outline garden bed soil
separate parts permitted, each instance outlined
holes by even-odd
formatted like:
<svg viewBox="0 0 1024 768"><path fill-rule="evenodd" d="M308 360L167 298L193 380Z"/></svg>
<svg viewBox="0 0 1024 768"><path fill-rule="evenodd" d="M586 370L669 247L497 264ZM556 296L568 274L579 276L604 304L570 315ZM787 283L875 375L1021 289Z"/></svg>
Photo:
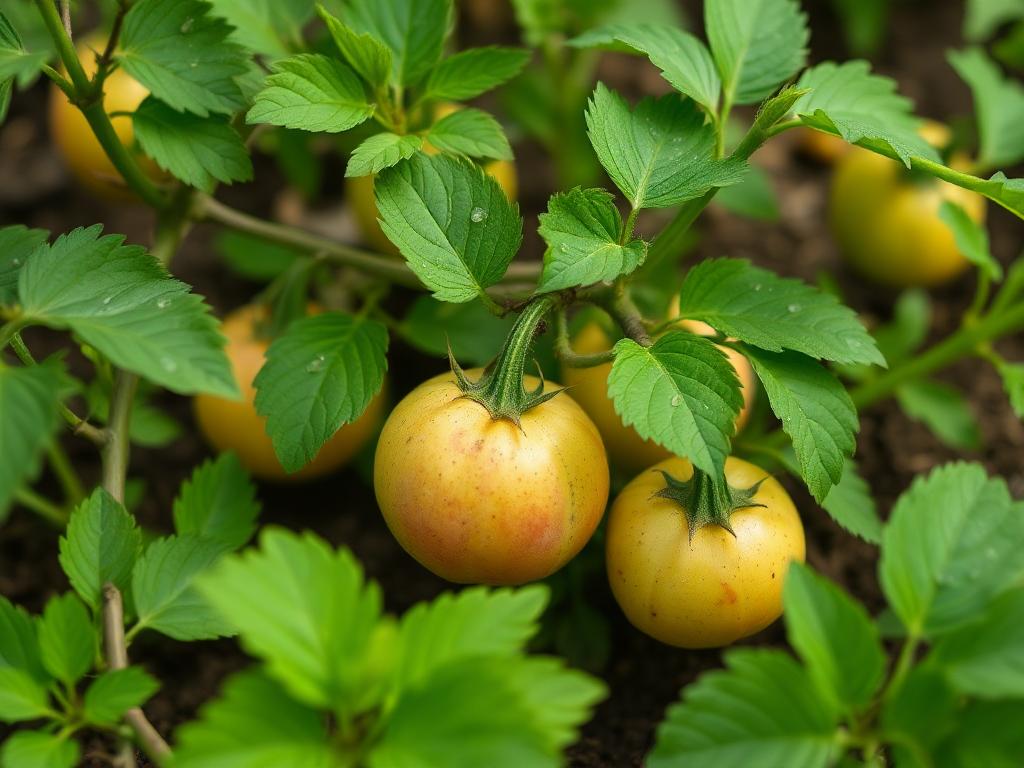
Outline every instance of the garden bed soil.
<svg viewBox="0 0 1024 768"><path fill-rule="evenodd" d="M742 256L780 273L813 281L823 270L836 276L845 300L872 323L886 320L895 294L862 282L841 264L824 222L828 170L799 157L789 135L765 148L755 160L769 168L782 208L781 223L754 223L713 208L701 221L696 257ZM634 631L621 617L603 580L590 584L588 598L612 619L612 652L604 675L611 692L569 754L571 766L621 768L640 765L652 742L655 727L682 686L721 664L719 651L686 652L666 647ZM986 366L966 361L940 376L966 393L980 422L984 448L966 457L942 446L922 425L912 422L889 401L863 412L856 457L884 515L915 475L958 457L981 461L991 472L1006 477L1015 496L1024 496L1024 427L1011 413L997 375ZM385 528L364 473L354 467L323 480L303 485L261 485L262 522L315 531L334 544L351 547L371 577L382 584L389 611L399 612L449 587L406 556ZM148 242L152 218L139 207L106 207L73 186L47 142L44 118L45 89L18 96L9 121L0 131L0 224L20 223L59 232L98 222L136 242ZM940 119L970 111L969 94L944 61L944 50L958 44L961 2L896 3L888 40L876 64L918 103L918 113ZM185 644L143 635L132 648L133 660L147 667L164 685L145 709L158 730L168 736L217 693L224 677L250 663L231 640ZM15 510L0 531L0 593L38 612L49 596L68 587L57 561L56 531L24 510ZM145 492L136 512L143 526L169 531L171 503L181 482L210 453L195 431L188 400L168 395L160 402L186 426L183 436L163 451L135 450L130 475L145 480ZM796 483L784 480L804 515L810 563L876 610L882 604L875 576L876 549L841 531ZM246 301L258 287L240 280L223 267L211 245L213 229L201 225L192 232L172 266L175 273L205 295L220 314ZM541 247L532 229L551 189L545 181L550 164L534 146L517 146L527 236L524 258L539 258ZM256 184L222 191L222 198L240 208L269 216L283 184L273 164L258 158ZM391 393L396 398L446 366L443 360L426 358L394 340L390 363ZM632 91L662 89L660 78L637 59L611 57L602 66L601 79ZM935 292L934 336L948 334L973 293L973 277ZM846 56L827 4L811 4L813 52L818 59ZM1017 219L990 206L993 250L1004 263L1020 252L1024 228ZM68 436L64 442L87 482L96 482L100 468L91 446ZM336 215L343 165L337 159L329 169L322 220ZM778 623L746 643L784 644L784 630ZM84 765L103 766L109 745L97 738ZM1009 359L1024 359L1024 344L1018 337L1000 345ZM42 334L32 341L43 349L55 342ZM57 495L50 478L44 478L43 491Z"/></svg>

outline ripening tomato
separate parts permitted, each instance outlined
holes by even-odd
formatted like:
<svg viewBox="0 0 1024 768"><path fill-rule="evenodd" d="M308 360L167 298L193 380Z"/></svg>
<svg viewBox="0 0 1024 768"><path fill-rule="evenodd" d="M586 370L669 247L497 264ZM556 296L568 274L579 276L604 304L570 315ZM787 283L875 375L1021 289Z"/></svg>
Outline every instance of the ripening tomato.
<svg viewBox="0 0 1024 768"><path fill-rule="evenodd" d="M124 201L134 199L134 195L122 180L79 109L68 101L67 96L55 85L51 85L49 100L49 125L51 135L66 165L78 181L90 191L112 201ZM134 112L149 94L148 90L119 67L109 74L104 83L104 108L108 114ZM105 40L90 38L79 44L76 50L86 74L92 76L96 69L96 51L101 51L105 45ZM119 114L109 118L121 143L130 148L134 145L132 116ZM153 161L139 152L137 158L141 166L153 180L158 180L166 177Z"/></svg>
<svg viewBox="0 0 1024 768"><path fill-rule="evenodd" d="M251 474L267 480L304 480L328 474L351 460L373 435L383 410L385 398L383 391L370 402L366 410L357 420L340 428L324 445L317 456L298 472L288 474L281 465L265 430L266 419L257 413L254 403L256 391L252 383L264 362L264 356L270 342L258 334L258 325L266 316L265 306L249 305L229 314L223 322L221 330L228 341L225 350L242 394L241 400L236 401L208 394L197 395L193 402L199 427L210 445L218 451L234 451Z"/></svg>
<svg viewBox="0 0 1024 768"><path fill-rule="evenodd" d="M630 426L624 425L607 393L607 379L612 367L609 363L587 368L563 367L563 377L571 395L593 420L601 434L611 461L614 465L632 473L673 455L669 450L650 440L645 440ZM748 360L741 353L723 347L740 380L744 404L736 420L736 431L741 430L748 419L757 391L756 377ZM587 323L573 341L574 351L583 354L600 352L610 348L611 340L597 323ZM702 335L712 335L715 331L702 322L686 320L679 324L681 328ZM671 316L679 315L676 310Z"/></svg>
<svg viewBox="0 0 1024 768"><path fill-rule="evenodd" d="M918 178L911 175L897 162L860 148L854 148L837 164L830 191L829 223L843 255L856 270L876 282L896 287L935 286L957 277L970 266L957 246L952 232L939 216L941 204L948 199L962 207L979 224L985 217L985 202L982 196L932 177ZM930 125L920 131L925 138L936 144L942 144L944 126ZM953 156L951 167L964 167L966 158Z"/></svg>
<svg viewBox="0 0 1024 768"><path fill-rule="evenodd" d="M746 502L764 506L737 506L728 517L733 533L714 523L701 526L690 535L690 513L676 500L657 495L668 486L662 470L678 481L692 480L694 470L688 460L673 457L640 474L624 488L612 505L606 532L606 566L613 594L629 621L643 632L667 644L691 649L723 646L762 630L781 615L783 578L791 561L805 560L805 531L792 501L780 484L759 467L734 457L726 460L725 473L729 486L752 495Z"/></svg>
<svg viewBox="0 0 1024 768"><path fill-rule="evenodd" d="M379 213L375 200L374 189L374 177L370 175L358 177L350 177L345 179L345 195L351 207L353 214L366 243L378 252L397 256L399 252L384 233L378 221ZM516 168L513 162L506 160L493 160L482 164L485 171L497 181L510 200L515 200L518 192L518 182ZM461 108L457 104L444 103L436 106L436 118L440 119ZM427 142L424 145L424 153L435 154L439 151Z"/></svg>
<svg viewBox="0 0 1024 768"><path fill-rule="evenodd" d="M375 457L374 484L378 502L388 526L401 545L426 568L451 582L499 585L519 584L544 578L560 568L583 548L602 518L609 492L609 473L601 438L592 422L573 400L562 393L522 413L520 425L506 419L494 419L484 406L463 396L454 373L445 373L424 382L397 405L382 430ZM540 381L527 375L523 383L531 391ZM483 372L476 369L465 374L474 380ZM544 391L557 390L557 385L547 382Z"/></svg>

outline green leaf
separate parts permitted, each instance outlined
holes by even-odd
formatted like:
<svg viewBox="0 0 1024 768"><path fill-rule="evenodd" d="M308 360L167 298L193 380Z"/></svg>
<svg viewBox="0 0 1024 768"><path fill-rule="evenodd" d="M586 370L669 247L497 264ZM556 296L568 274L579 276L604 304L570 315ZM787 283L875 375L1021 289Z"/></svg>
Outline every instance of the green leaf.
<svg viewBox="0 0 1024 768"><path fill-rule="evenodd" d="M844 363L862 363L885 364L872 339L852 310L844 306L833 296L794 279L784 278L739 259L712 259L700 263L688 272L680 294L680 312L684 317L701 320L727 335L768 351L794 350L814 358Z"/></svg>
<svg viewBox="0 0 1024 768"><path fill-rule="evenodd" d="M1024 364L1013 364L1000 361L997 367L1014 413L1020 418L1024 419Z"/></svg>
<svg viewBox="0 0 1024 768"><path fill-rule="evenodd" d="M190 293L187 285L170 277L165 268L138 246L126 246L121 235L100 236L100 224L62 235L51 245L38 250L20 272L19 291L26 319L60 329L70 329L119 367L125 368L179 394L206 392L236 398L239 392L223 349L224 340L202 297Z"/></svg>
<svg viewBox="0 0 1024 768"><path fill-rule="evenodd" d="M26 81L35 77L46 62L48 55L47 51L39 51L31 52L25 48L17 31L5 15L0 12L0 82L8 82L14 79Z"/></svg>
<svg viewBox="0 0 1024 768"><path fill-rule="evenodd" d="M282 274L299 259L303 257L303 252L274 243L262 238L231 230L225 230L217 235L214 245L227 265L236 273L251 280L270 281Z"/></svg>
<svg viewBox="0 0 1024 768"><path fill-rule="evenodd" d="M102 604L102 591L104 584L111 582L124 593L129 584L132 570L141 549L141 536L134 519L119 502L102 489L96 489L72 514L65 536L59 541L60 563L72 586L87 604L97 611Z"/></svg>
<svg viewBox="0 0 1024 768"><path fill-rule="evenodd" d="M970 624L942 637L935 646L930 661L943 671L955 689L961 693L987 699L1024 698L1024 589L1016 588L991 602L980 621ZM1018 515L1024 514L1023 507L1016 510Z"/></svg>
<svg viewBox="0 0 1024 768"><path fill-rule="evenodd" d="M423 141L419 135L400 135L389 132L382 132L366 138L352 153L346 167L345 177L356 177L375 174L386 168L391 167L415 154L421 148Z"/></svg>
<svg viewBox="0 0 1024 768"><path fill-rule="evenodd" d="M179 113L154 97L148 97L133 114L134 133L142 148L159 166L187 184L209 193L213 191L218 182L229 184L234 181L248 181L252 179L253 169L248 153L240 136L224 117L217 116L201 117L191 113Z"/></svg>
<svg viewBox="0 0 1024 768"><path fill-rule="evenodd" d="M323 6L318 4L317 11L325 23L336 46L345 60L374 90L386 84L391 73L392 61L391 51L382 41L368 33L358 34L326 10Z"/></svg>
<svg viewBox="0 0 1024 768"><path fill-rule="evenodd" d="M899 686L889 695L884 698L881 720L884 740L891 742L895 766L917 766L920 754L928 754L941 739L953 729L958 714L956 696L947 684L941 674L924 666L918 666L913 668ZM914 751L917 755L905 754L908 749Z"/></svg>
<svg viewBox="0 0 1024 768"><path fill-rule="evenodd" d="M133 396L131 408L131 422L129 426L129 437L133 444L146 447L165 447L181 435L183 426L170 414L147 401L152 393L146 382L140 382ZM88 384L84 394L89 412L89 418L97 423L107 423L109 416L109 403L112 386L112 382L97 378Z"/></svg>
<svg viewBox="0 0 1024 768"><path fill-rule="evenodd" d="M376 200L385 234L399 249L413 270L438 300L458 303L470 301L501 279L522 241L522 224L517 205L510 202L497 182L480 168L452 157L417 154L393 168L384 170L375 182Z"/></svg>
<svg viewBox="0 0 1024 768"><path fill-rule="evenodd" d="M1007 588L1024 570L1024 505L1012 500L1004 480L987 478L983 468L975 464L948 464L919 479L900 497L884 530L878 578L889 603L911 635L939 635L970 621L983 611L987 600Z"/></svg>
<svg viewBox="0 0 1024 768"><path fill-rule="evenodd" d="M273 74L266 78L264 88L256 95L254 104L245 117L248 124L263 123L308 131L336 133L348 130L366 121L374 112L375 106L367 102L363 86L355 72L343 63L318 54L302 54L273 63Z"/></svg>
<svg viewBox="0 0 1024 768"><path fill-rule="evenodd" d="M294 42L301 39L303 28L312 16L314 3L310 0L208 0L215 14L227 20L234 29L231 36L233 40L250 50L272 59L287 56Z"/></svg>
<svg viewBox="0 0 1024 768"><path fill-rule="evenodd" d="M648 23L628 23L607 25L588 32L570 41L570 45L578 47L606 46L615 42L622 44L630 51L645 54L654 66L659 68L663 77L680 93L691 98L710 114L716 114L721 88L721 81L714 61L706 45L696 37L675 27Z"/></svg>
<svg viewBox="0 0 1024 768"><path fill-rule="evenodd" d="M779 220L780 214L775 192L768 174L759 167L751 166L740 183L722 188L714 198L714 202L732 213L754 220L774 222Z"/></svg>
<svg viewBox="0 0 1024 768"><path fill-rule="evenodd" d="M464 50L441 61L431 72L425 87L425 98L462 101L474 98L510 80L520 73L530 57L530 52L522 49L494 46Z"/></svg>
<svg viewBox="0 0 1024 768"><path fill-rule="evenodd" d="M870 543L879 544L881 540L882 524L868 484L860 475L854 462L848 459L845 463L839 480L820 504L838 524L851 533Z"/></svg>
<svg viewBox="0 0 1024 768"><path fill-rule="evenodd" d="M36 628L32 618L23 608L12 603L5 597L0 594L0 669L8 667L18 669L28 673L32 678L41 683L49 683L50 677L42 666Z"/></svg>
<svg viewBox="0 0 1024 768"><path fill-rule="evenodd" d="M964 36L970 40L980 42L991 36L1004 23L1020 18L1024 18L1024 4L1019 0L967 0L963 31Z"/></svg>
<svg viewBox="0 0 1024 768"><path fill-rule="evenodd" d="M1024 218L1024 179L1008 179L1003 172L996 172L988 180L972 177L958 184L963 187L982 194L1013 213L1020 218Z"/></svg>
<svg viewBox="0 0 1024 768"><path fill-rule="evenodd" d="M651 347L644 347L629 339L620 340L615 346L615 358L608 380L608 393L624 425L633 426L641 437L653 440L678 455L688 458L704 472L721 477L730 448L730 439L735 429L734 422L743 402L735 370L721 349L705 338L687 332L675 331L662 335Z"/></svg>
<svg viewBox="0 0 1024 768"><path fill-rule="evenodd" d="M544 255L544 268L537 292L545 292L613 280L618 276L631 273L644 262L647 252L647 244L639 238L620 244L623 223L612 194L602 189L575 189L550 197L547 213L541 214L539 232L548 246Z"/></svg>
<svg viewBox="0 0 1024 768"><path fill-rule="evenodd" d="M297 471L315 458L324 444L343 426L358 419L382 387L387 364L388 333L386 327L374 321L333 312L303 318L293 323L271 344L266 354L266 362L255 378L257 412L267 418L266 428L278 457L287 472Z"/></svg>
<svg viewBox="0 0 1024 768"><path fill-rule="evenodd" d="M402 617L399 626L401 654L396 671L396 683L403 688L420 685L432 674L447 664L479 656L511 657L523 650L527 642L538 631L538 621L548 601L548 589L542 586L531 586L516 590L503 589L491 591L481 587L469 588L456 595L446 593L429 603L418 603Z"/></svg>
<svg viewBox="0 0 1024 768"><path fill-rule="evenodd" d="M255 487L235 454L224 453L213 459L208 460L196 469L190 478L184 482L174 503L173 512L175 531L181 536L193 536L221 543L230 549L241 548L255 532L260 506L257 500Z"/></svg>
<svg viewBox="0 0 1024 768"><path fill-rule="evenodd" d="M0 464L0 521L6 516L6 511L18 487L37 476L40 470L42 450L48 445L59 425L58 405L68 386L68 380L60 359L52 358L42 364L23 368L10 367L0 362L0 454L4 457Z"/></svg>
<svg viewBox="0 0 1024 768"><path fill-rule="evenodd" d="M705 114L692 102L673 93L657 99L646 98L632 112L621 96L599 82L588 104L586 118L590 140L601 164L635 209L670 207L702 196L711 189L735 183L742 178L746 165L742 161L714 159L715 134L712 126L705 124Z"/></svg>
<svg viewBox="0 0 1024 768"><path fill-rule="evenodd" d="M801 476L818 502L827 498L833 486L840 482L846 460L853 455L856 445L854 436L859 426L855 407L844 387L831 372L807 356L793 352L773 353L744 345L743 351L763 385L773 411L782 422L784 431L792 440Z"/></svg>
<svg viewBox="0 0 1024 768"><path fill-rule="evenodd" d="M481 367L491 361L511 330L515 318L511 313L503 318L496 317L479 301L457 304L438 301L429 296L420 296L415 301L399 327L399 333L406 342L422 352L442 358L446 356L449 345L454 356L460 363Z"/></svg>
<svg viewBox="0 0 1024 768"><path fill-rule="evenodd" d="M1002 280L1002 268L998 261L991 254L987 232L983 225L972 219L965 209L951 201L947 200L942 202L938 215L953 233L958 250L972 263L994 281Z"/></svg>
<svg viewBox="0 0 1024 768"><path fill-rule="evenodd" d="M114 726L128 709L140 706L152 696L159 688L159 683L138 666L106 671L93 681L85 692L83 711L86 721L93 725L104 726Z"/></svg>
<svg viewBox="0 0 1024 768"><path fill-rule="evenodd" d="M800 563L794 562L788 570L784 584L783 601L788 640L807 666L808 673L824 697L839 711L850 714L861 711L871 700L883 681L887 661L877 630L864 607L839 587Z"/></svg>
<svg viewBox="0 0 1024 768"><path fill-rule="evenodd" d="M961 711L957 713L957 727L950 737L936 747L933 754L937 768L1019 768L1020 757L1024 752L1024 730L1018 726L1024 716L1024 701L1003 701L972 701Z"/></svg>
<svg viewBox="0 0 1024 768"><path fill-rule="evenodd" d="M879 349L890 365L906 359L922 345L926 339L931 322L932 311L930 299L924 290L912 289L902 293L896 302L893 313L893 318L890 323L875 330L874 335Z"/></svg>
<svg viewBox="0 0 1024 768"><path fill-rule="evenodd" d="M985 168L1000 168L1014 165L1024 157L1024 88L1019 81L1004 77L998 66L988 57L982 48L973 47L960 51L950 51L947 55L949 62L971 89L975 106L979 138L978 165Z"/></svg>
<svg viewBox="0 0 1024 768"><path fill-rule="evenodd" d="M13 723L38 719L57 715L50 707L45 686L31 676L29 672L11 667L0 667L0 722Z"/></svg>
<svg viewBox="0 0 1024 768"><path fill-rule="evenodd" d="M258 670L248 670L233 676L227 682L220 698L201 708L199 719L185 724L178 732L174 763L177 768L278 768L283 765L292 768L336 768L338 763L327 733L323 714L296 702L274 681Z"/></svg>
<svg viewBox="0 0 1024 768"><path fill-rule="evenodd" d="M575 739L577 727L589 717L592 705L603 696L603 686L582 673L566 669L550 659L477 657L442 667L420 688L409 691L399 699L380 741L375 745L368 761L369 768L393 768L443 765L447 768L518 768L522 766L555 768L563 763L559 751ZM543 684L546 696L537 696L533 688Z"/></svg>
<svg viewBox="0 0 1024 768"><path fill-rule="evenodd" d="M487 113L475 108L465 108L451 113L434 124L428 132L427 141L439 150L452 154L478 158L489 158L510 161L513 157L511 147L500 125L494 117Z"/></svg>
<svg viewBox="0 0 1024 768"><path fill-rule="evenodd" d="M216 569L200 581L201 592L239 630L242 647L265 662L269 674L284 684L292 696L312 706L330 709L359 688L363 662L372 649L371 640L381 612L381 595L376 585L365 583L361 568L348 550L333 551L325 542L311 534L299 535L270 527L260 535L260 549L226 557Z"/></svg>
<svg viewBox="0 0 1024 768"><path fill-rule="evenodd" d="M91 669L96 655L96 634L86 607L75 593L70 592L50 599L46 605L38 626L39 643L41 660L47 671L68 686L72 686Z"/></svg>
<svg viewBox="0 0 1024 768"><path fill-rule="evenodd" d="M683 765L712 765L718 768L827 768L840 753L837 731L838 712L818 692L807 672L781 650L731 650L725 654L726 670L708 672L683 691L681 702L672 706L658 729L654 749L647 762L648 768L672 768Z"/></svg>
<svg viewBox="0 0 1024 768"><path fill-rule="evenodd" d="M234 628L199 592L194 585L197 578L217 562L224 554L227 548L223 542L190 535L173 535L152 542L139 559L132 573L132 591L137 619L133 632L150 629L181 641L216 638L233 634Z"/></svg>
<svg viewBox="0 0 1024 768"><path fill-rule="evenodd" d="M44 244L48 238L48 231L41 229L30 229L21 225L11 225L0 229L0 305L9 305L15 303L18 298L17 293L18 277L21 267L38 247Z"/></svg>
<svg viewBox="0 0 1024 768"><path fill-rule="evenodd" d="M245 101L235 78L248 72L248 58L242 47L228 40L233 28L225 21L210 14L211 4L198 0L138 0L125 17L118 62L134 78L147 88L154 96L180 112L188 111L204 117L211 113L231 114L244 107Z"/></svg>
<svg viewBox="0 0 1024 768"><path fill-rule="evenodd" d="M792 110L807 124L819 130L837 134L850 143L858 143L869 148L888 147L908 168L912 156L938 161L936 151L917 133L919 122L912 114L912 103L896 92L896 83L888 78L871 74L869 65L863 61L852 61L841 64L826 62L805 70L796 86L810 91L798 101Z"/></svg>
<svg viewBox="0 0 1024 768"><path fill-rule="evenodd" d="M896 396L901 408L910 418L922 422L945 444L961 450L977 450L981 443L980 428L968 402L957 389L937 381L926 379L920 379L903 385L897 389Z"/></svg>
<svg viewBox="0 0 1024 768"><path fill-rule="evenodd" d="M80 752L77 742L68 737L41 731L20 731L11 735L6 739L0 752L0 764L5 768L72 768L79 764Z"/></svg>
<svg viewBox="0 0 1024 768"><path fill-rule="evenodd" d="M704 9L706 33L722 80L723 100L725 104L754 104L767 97L782 83L791 78L805 66L807 52L806 47L809 37L806 17L795 0L706 0Z"/></svg>
<svg viewBox="0 0 1024 768"><path fill-rule="evenodd" d="M391 0L385 3L362 0L341 0L341 19L357 33L366 33L381 40L390 48L392 55L392 78L395 84L401 86L414 86L440 59L444 42L453 25L453 9L451 0Z"/></svg>

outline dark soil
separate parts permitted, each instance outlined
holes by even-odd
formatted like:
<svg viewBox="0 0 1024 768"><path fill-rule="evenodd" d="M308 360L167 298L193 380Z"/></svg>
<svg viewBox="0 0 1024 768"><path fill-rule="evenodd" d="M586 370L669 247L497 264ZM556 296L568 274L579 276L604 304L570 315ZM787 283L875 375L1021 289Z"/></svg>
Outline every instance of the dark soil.
<svg viewBox="0 0 1024 768"><path fill-rule="evenodd" d="M823 270L836 276L846 300L871 322L885 321L895 295L859 280L842 266L823 221L828 171L797 156L790 142L780 139L755 158L770 168L782 207L781 224L746 221L714 208L702 219L697 258L725 255L749 258L780 273L814 280ZM639 766L665 710L683 686L721 663L718 651L684 652L663 646L635 631L620 617L602 578L590 583L588 598L612 619L612 653L604 675L612 692L569 755L572 766ZM384 590L390 610L398 612L447 588L446 584L421 568L400 549L383 524L366 479L355 467L319 482L298 486L262 486L263 522L316 531L333 543L350 547ZM107 207L83 193L70 182L46 138L44 89L17 96L10 120L0 131L0 222L45 227L57 233L97 222L135 242L148 242L152 221L147 211L129 206ZM875 65L900 81L902 91L916 100L921 114L947 120L971 111L969 94L944 61L945 49L959 44L961 2L895 3L890 34ZM216 693L224 677L248 663L232 640L182 645L156 637L139 639L132 654L165 684L145 709L157 728L168 735ZM924 427L907 419L890 401L863 413L857 458L884 514L916 474L961 456L940 444ZM57 561L56 532L24 510L15 510L0 531L0 593L38 612L48 596L68 588ZM981 424L985 447L969 457L1008 479L1016 496L1024 495L1024 427L1010 411L997 376L987 367L967 361L940 377L966 393ZM171 504L180 483L209 452L193 429L188 401L167 395L161 402L187 426L184 436L164 451L135 450L130 474L146 483L137 513L144 526L169 531ZM875 579L876 550L841 531L792 481L788 487L805 515L810 563L877 610L882 599ZM201 225L190 235L172 269L223 313L246 301L258 287L240 280L223 267L211 245L212 229ZM235 206L267 216L293 209L274 164L261 158L255 184L222 191L222 197ZM543 209L550 190L543 185L549 161L526 143L516 149L524 189L520 201L528 217ZM445 366L443 361L425 358L394 340L391 361L392 394L397 397ZM634 91L663 88L654 71L637 59L611 57L602 67L601 79ZM811 3L814 58L842 58L846 55L828 3ZM949 333L973 292L973 280L965 280L935 293L935 337ZM1024 228L1011 216L990 206L993 249L1004 263L1019 254ZM326 196L316 219L344 235L346 218L339 211L341 160L327 160ZM69 437L64 442L89 483L98 477L98 464L90 446ZM775 625L748 642L755 644L784 644L783 627ZM1001 345L1007 357L1024 360L1024 343L1018 337ZM472 32L473 38L509 37L507 28ZM87 765L103 765L104 744L98 741ZM525 257L539 258L539 241L528 236ZM33 345L52 346L52 337L33 339ZM57 496L49 477L40 489Z"/></svg>

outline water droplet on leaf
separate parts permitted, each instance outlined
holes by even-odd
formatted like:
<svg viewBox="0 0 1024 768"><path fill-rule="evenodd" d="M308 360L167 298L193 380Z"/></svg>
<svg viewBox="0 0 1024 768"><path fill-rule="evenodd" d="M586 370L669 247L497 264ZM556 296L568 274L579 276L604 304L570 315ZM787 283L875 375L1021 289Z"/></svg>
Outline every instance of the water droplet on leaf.
<svg viewBox="0 0 1024 768"><path fill-rule="evenodd" d="M171 304L171 300L168 298L160 298L156 303L157 309L165 309Z"/></svg>
<svg viewBox="0 0 1024 768"><path fill-rule="evenodd" d="M470 217L471 221L475 223L480 223L488 218L488 211L480 207L474 207L471 212Z"/></svg>
<svg viewBox="0 0 1024 768"><path fill-rule="evenodd" d="M310 373L316 373L322 371L327 360L323 354L318 354L306 367L306 371Z"/></svg>
<svg viewBox="0 0 1024 768"><path fill-rule="evenodd" d="M794 313L798 312L801 308L799 305L795 304L791 304L789 305L788 305L787 309L789 313Z"/></svg>
<svg viewBox="0 0 1024 768"><path fill-rule="evenodd" d="M681 404L681 395L677 394L672 397L670 402L672 407L677 407Z"/></svg>
<svg viewBox="0 0 1024 768"><path fill-rule="evenodd" d="M160 362L164 370L169 373L173 373L178 368L176 361L169 357L163 357Z"/></svg>

